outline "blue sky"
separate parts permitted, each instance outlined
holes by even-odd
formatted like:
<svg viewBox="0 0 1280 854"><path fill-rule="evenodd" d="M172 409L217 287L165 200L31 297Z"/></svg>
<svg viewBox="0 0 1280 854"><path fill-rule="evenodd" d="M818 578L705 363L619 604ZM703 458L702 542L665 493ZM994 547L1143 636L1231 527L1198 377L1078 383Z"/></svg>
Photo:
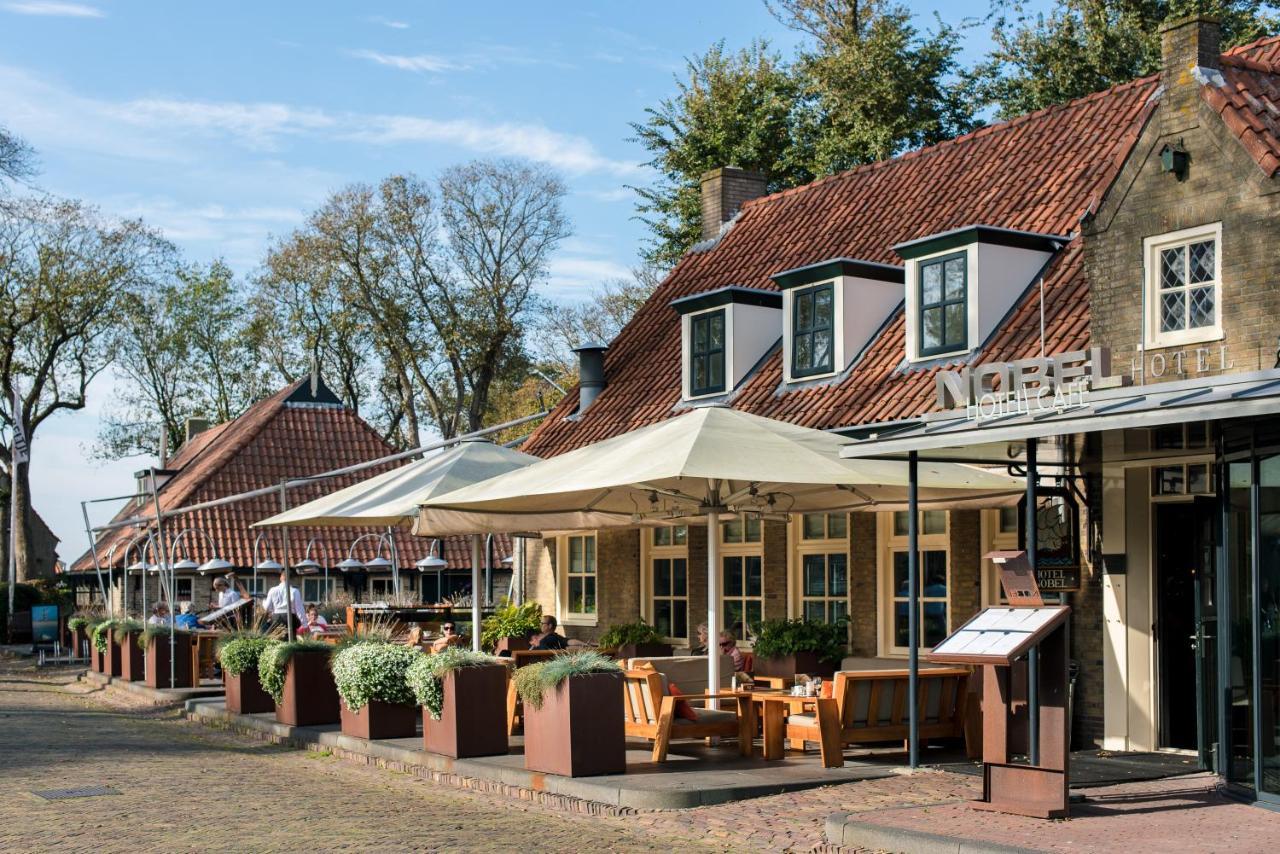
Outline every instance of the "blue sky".
<svg viewBox="0 0 1280 854"><path fill-rule="evenodd" d="M406 170L429 176L450 164L485 156L526 156L561 170L571 191L565 205L576 232L556 256L546 288L553 298L580 299L602 280L627 274L642 236L627 185L647 183L643 149L631 141L628 123L673 89L673 73L718 38L735 48L763 35L786 53L798 42L755 0L623 3L149 3L0 0L0 122L35 145L41 160L40 189L93 202L111 214L140 217L164 231L194 261L224 257L241 275L253 273L271 236L290 232L332 189ZM95 464L85 458L114 378L105 375L94 390L87 410L45 423L35 440L32 476L35 505L62 539L61 557L73 558L86 543L76 501L129 491L128 474L146 461ZM950 24L987 13L986 1L964 0L940 11ZM988 44L985 26L968 31L966 61L980 55ZM933 6L909 2L923 26L932 26Z"/></svg>

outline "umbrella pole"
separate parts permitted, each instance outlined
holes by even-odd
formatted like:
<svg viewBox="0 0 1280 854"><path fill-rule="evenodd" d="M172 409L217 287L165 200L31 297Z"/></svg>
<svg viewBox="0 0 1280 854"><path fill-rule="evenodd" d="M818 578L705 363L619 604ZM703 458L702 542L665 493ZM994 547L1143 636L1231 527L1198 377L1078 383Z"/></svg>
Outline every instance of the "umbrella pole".
<svg viewBox="0 0 1280 854"><path fill-rule="evenodd" d="M481 607L479 595L480 589L480 566L483 535L473 534L472 539L471 581L472 599L472 649L477 652L481 651L480 640L481 618Z"/></svg>
<svg viewBox="0 0 1280 854"><path fill-rule="evenodd" d="M718 693L720 683L719 664L720 599L719 542L719 480L711 480L709 484L707 523L707 553L708 557L707 576L708 617L707 624L708 637L707 641L708 673L707 694ZM714 709L719 706L713 698L707 701L707 708Z"/></svg>
<svg viewBox="0 0 1280 854"><path fill-rule="evenodd" d="M908 461L909 484L908 489L908 631L909 635L908 664L909 768L918 768L919 754L918 723L918 653L919 569L918 532L919 515L918 500L918 455L916 451L910 451Z"/></svg>

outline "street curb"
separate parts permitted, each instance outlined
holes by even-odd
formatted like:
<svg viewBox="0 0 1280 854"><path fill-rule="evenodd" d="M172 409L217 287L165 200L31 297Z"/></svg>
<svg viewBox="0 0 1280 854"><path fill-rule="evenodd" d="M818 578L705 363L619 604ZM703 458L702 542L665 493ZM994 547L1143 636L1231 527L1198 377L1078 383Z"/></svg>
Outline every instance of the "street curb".
<svg viewBox="0 0 1280 854"><path fill-rule="evenodd" d="M848 849L863 849L892 852L896 854L1041 854L1038 850L892 827L856 819L857 813L837 813L828 816L825 822L824 835L828 844Z"/></svg>
<svg viewBox="0 0 1280 854"><path fill-rule="evenodd" d="M154 689L141 682L132 682L89 670L77 677L82 681L102 687L124 691L146 699L156 706L181 706L193 699L209 699L223 696L223 689L213 687L197 689Z"/></svg>

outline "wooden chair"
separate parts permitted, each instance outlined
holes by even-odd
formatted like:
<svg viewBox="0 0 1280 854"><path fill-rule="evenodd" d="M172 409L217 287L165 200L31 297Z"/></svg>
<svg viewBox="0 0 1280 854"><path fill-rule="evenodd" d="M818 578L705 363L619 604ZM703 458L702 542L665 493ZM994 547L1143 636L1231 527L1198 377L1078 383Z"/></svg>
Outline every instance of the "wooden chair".
<svg viewBox="0 0 1280 854"><path fill-rule="evenodd" d="M752 755L756 727L754 707L750 694L726 693L673 696L667 693L662 675L654 670L630 670L624 672L624 699L625 735L653 740L652 760L656 762L664 762L672 739L697 739L713 737L738 738L740 754L748 757ZM703 701L711 699L729 700L734 703L734 709L720 710L695 707L696 721L675 716L676 700Z"/></svg>
<svg viewBox="0 0 1280 854"><path fill-rule="evenodd" d="M832 700L817 700L815 714L789 715L785 729L786 738L796 741L814 741L820 744L823 767L842 767L843 747L848 744L906 740L909 736L907 701L909 673L905 670L870 670L866 671L842 671L835 674ZM923 744L929 738L965 737L966 684L971 674L967 667L925 669L919 672L918 736Z"/></svg>
<svg viewBox="0 0 1280 854"><path fill-rule="evenodd" d="M510 659L512 669L514 670L555 657L560 652L553 650L518 650L512 652ZM514 681L508 680L507 705L508 735L514 734L521 725L522 704L516 691Z"/></svg>

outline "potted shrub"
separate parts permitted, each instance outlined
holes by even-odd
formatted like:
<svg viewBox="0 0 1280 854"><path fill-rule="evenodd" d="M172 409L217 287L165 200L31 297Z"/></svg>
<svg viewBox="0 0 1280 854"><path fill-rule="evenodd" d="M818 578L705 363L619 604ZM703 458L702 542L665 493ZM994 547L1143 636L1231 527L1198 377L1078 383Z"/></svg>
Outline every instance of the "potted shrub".
<svg viewBox="0 0 1280 854"><path fill-rule="evenodd" d="M156 689L179 688L189 688L194 686L192 663L192 638L189 632L179 630L173 631L173 645L171 651L170 636L170 627L166 625L148 625L142 633L142 645L145 652L145 685ZM172 651L173 667L169 666Z"/></svg>
<svg viewBox="0 0 1280 854"><path fill-rule="evenodd" d="M656 629L642 620L636 622L613 625L600 638L599 645L602 650L611 650L615 658L619 660L644 657L648 658L672 656L673 651L672 646L662 640Z"/></svg>
<svg viewBox="0 0 1280 854"><path fill-rule="evenodd" d="M231 633L220 641L217 655L223 675L225 690L225 704L227 711L237 714L253 714L273 711L275 707L274 699L261 686L258 673L259 654L274 640L267 632L256 629L246 629Z"/></svg>
<svg viewBox="0 0 1280 854"><path fill-rule="evenodd" d="M145 659L140 640L145 627L141 621L134 619L122 619L117 621L112 633L113 639L117 641L120 661L121 677L124 681L137 682L143 681L145 677Z"/></svg>
<svg viewBox="0 0 1280 854"><path fill-rule="evenodd" d="M336 688L342 701L340 712L342 732L346 735L367 739L405 738L416 735L418 710L413 692L406 681L407 670L422 653L406 645L382 641L358 641L341 646L331 657L331 668Z"/></svg>
<svg viewBox="0 0 1280 854"><path fill-rule="evenodd" d="M103 673L115 677L120 677L122 673L122 666L120 644L120 638L118 632L118 627L122 622L118 619L109 619L104 624L105 645L102 649L103 661Z"/></svg>
<svg viewBox="0 0 1280 854"><path fill-rule="evenodd" d="M827 678L832 677L846 651L847 633L845 620L832 624L799 620L776 619L763 621L753 642L754 675L790 678L800 673Z"/></svg>
<svg viewBox="0 0 1280 854"><path fill-rule="evenodd" d="M107 643L106 633L109 628L108 620L104 618L92 621L88 624L86 630L90 648L91 669L96 672L103 673L105 660L104 654Z"/></svg>
<svg viewBox="0 0 1280 854"><path fill-rule="evenodd" d="M322 641L297 640L289 642L274 641L261 651L258 662L258 675L261 685L273 698L276 704L276 720L292 726L311 726L336 723L340 720L340 701L328 661L335 647Z"/></svg>
<svg viewBox="0 0 1280 854"><path fill-rule="evenodd" d="M85 654L85 646L88 641L88 631L92 623L92 616L82 613L76 613L67 619L67 627L71 637L71 649L72 657L78 658Z"/></svg>
<svg viewBox="0 0 1280 854"><path fill-rule="evenodd" d="M621 669L616 662L594 651L560 655L550 660L521 668L513 676L516 689L523 702L525 766L528 770L574 777L625 773L625 745Z"/></svg>
<svg viewBox="0 0 1280 854"><path fill-rule="evenodd" d="M500 755L508 752L506 710L508 666L497 657L453 647L436 654L420 656L409 668L407 681L422 709L424 747L427 751L455 758Z"/></svg>
<svg viewBox="0 0 1280 854"><path fill-rule="evenodd" d="M496 655L529 649L529 638L540 629L541 615L541 605L534 601L518 606L505 602L491 616L484 619L481 628L481 644L482 648Z"/></svg>

